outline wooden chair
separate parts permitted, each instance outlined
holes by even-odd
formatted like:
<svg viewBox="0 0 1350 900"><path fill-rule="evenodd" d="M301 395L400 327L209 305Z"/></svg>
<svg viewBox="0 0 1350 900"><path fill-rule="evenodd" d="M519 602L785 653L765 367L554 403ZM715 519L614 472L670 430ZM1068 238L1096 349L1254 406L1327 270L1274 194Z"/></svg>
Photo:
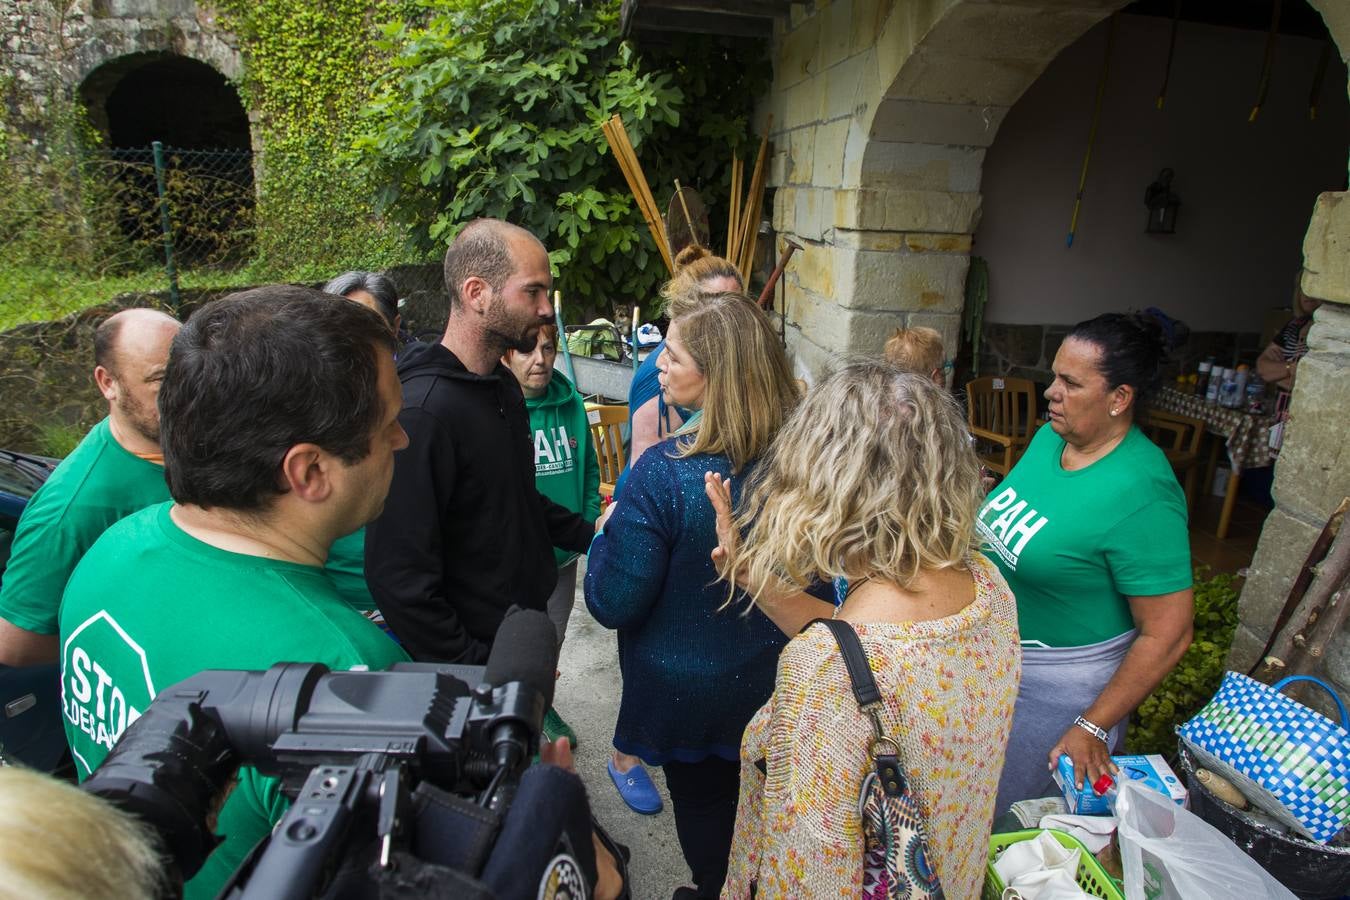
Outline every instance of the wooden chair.
<svg viewBox="0 0 1350 900"><path fill-rule="evenodd" d="M624 405L604 405L587 403L586 408L588 422L592 436L600 472L600 494L605 497L612 497L619 475L623 471L626 459L622 430L628 421L628 407Z"/></svg>
<svg viewBox="0 0 1350 900"><path fill-rule="evenodd" d="M1006 476L1025 450L1039 424L1036 420L1036 389L1033 381L1012 377L981 377L966 384L968 423L972 434L976 439L977 452L986 468Z"/></svg>
<svg viewBox="0 0 1350 900"><path fill-rule="evenodd" d="M1196 475L1199 468L1199 449L1206 425L1197 419L1161 410L1149 410L1146 417L1140 424L1142 429L1164 452L1179 480L1184 472L1184 487L1188 511L1194 507Z"/></svg>

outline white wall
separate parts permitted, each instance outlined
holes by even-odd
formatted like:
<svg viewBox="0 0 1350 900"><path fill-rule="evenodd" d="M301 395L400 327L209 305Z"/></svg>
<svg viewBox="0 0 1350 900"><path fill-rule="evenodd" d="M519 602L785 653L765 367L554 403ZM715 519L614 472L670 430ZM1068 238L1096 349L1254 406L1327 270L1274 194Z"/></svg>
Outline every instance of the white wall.
<svg viewBox="0 0 1350 900"><path fill-rule="evenodd" d="M1318 119L1308 121L1307 101L1322 43L1281 35L1267 100L1256 123L1247 123L1259 80L1265 39L1264 33L1181 22L1165 110L1157 111L1154 101L1164 72L1170 21L1155 17L1121 16L1102 113L1073 248L1065 246L1109 25L1105 21L1063 52L1010 111L986 159L982 187L985 202L973 252L989 260L990 296L985 319L1004 323L1071 323L1104 312L1158 306L1197 330L1260 331L1267 309L1287 305L1314 201L1320 191L1344 189L1350 125L1345 68L1334 51L1319 97ZM1143 193L1164 166L1175 169L1173 189L1182 199L1176 235L1146 235Z"/></svg>

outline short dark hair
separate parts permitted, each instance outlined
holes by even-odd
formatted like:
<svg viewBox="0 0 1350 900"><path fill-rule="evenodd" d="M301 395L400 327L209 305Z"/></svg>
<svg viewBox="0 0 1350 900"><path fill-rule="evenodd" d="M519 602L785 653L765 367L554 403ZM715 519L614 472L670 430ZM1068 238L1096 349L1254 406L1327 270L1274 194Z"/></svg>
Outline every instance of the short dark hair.
<svg viewBox="0 0 1350 900"><path fill-rule="evenodd" d="M115 373L116 342L126 318L113 314L104 319L96 328L94 338L94 358L96 367L102 367Z"/></svg>
<svg viewBox="0 0 1350 900"><path fill-rule="evenodd" d="M1066 337L1086 341L1100 350L1099 370L1111 389L1128 384L1134 389L1136 410L1145 410L1161 382L1161 366L1169 349L1163 330L1154 318L1133 314L1107 313L1076 324Z"/></svg>
<svg viewBox="0 0 1350 900"><path fill-rule="evenodd" d="M345 297L358 290L367 292L378 302L381 311L391 328L394 327L398 314L399 299L397 290L392 280L384 274L360 270L352 270L337 276L322 287L324 292L338 296Z"/></svg>
<svg viewBox="0 0 1350 900"><path fill-rule="evenodd" d="M500 220L481 218L472 221L460 232L447 251L444 263L444 276L452 310L461 301L458 292L465 279L474 276L481 278L496 291L500 290L517 268L508 239L513 232L529 235L528 231Z"/></svg>
<svg viewBox="0 0 1350 900"><path fill-rule="evenodd" d="M291 446L310 441L350 464L368 456L372 437L385 415L378 387L379 353L395 350L393 335L379 314L357 303L336 303L331 295L299 285L272 285L236 293L207 304L193 315L174 339L158 401L167 481L173 500L207 508L218 507L244 512L264 511L285 489L280 479L280 465Z"/></svg>

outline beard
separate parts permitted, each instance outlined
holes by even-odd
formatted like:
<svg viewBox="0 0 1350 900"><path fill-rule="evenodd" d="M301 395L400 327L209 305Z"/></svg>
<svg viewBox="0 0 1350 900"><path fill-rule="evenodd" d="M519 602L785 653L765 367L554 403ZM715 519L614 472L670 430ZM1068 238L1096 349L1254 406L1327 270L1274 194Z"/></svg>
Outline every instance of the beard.
<svg viewBox="0 0 1350 900"><path fill-rule="evenodd" d="M534 350L541 327L550 321L531 314L513 317L508 311L500 296L496 296L488 307L484 328L484 332L492 343L494 352L499 356L504 355L508 349L520 353L529 353Z"/></svg>
<svg viewBox="0 0 1350 900"><path fill-rule="evenodd" d="M160 439L160 425L157 407L151 406L147 407L132 397L124 395L118 399L117 404L118 410L122 418L128 426L140 435L151 442L158 443Z"/></svg>

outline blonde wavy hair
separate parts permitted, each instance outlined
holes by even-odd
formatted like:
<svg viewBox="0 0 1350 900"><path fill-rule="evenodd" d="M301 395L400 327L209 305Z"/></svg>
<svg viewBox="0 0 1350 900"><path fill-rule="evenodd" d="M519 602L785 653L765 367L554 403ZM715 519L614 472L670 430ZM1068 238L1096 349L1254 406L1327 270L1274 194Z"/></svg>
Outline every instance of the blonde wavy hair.
<svg viewBox="0 0 1350 900"><path fill-rule="evenodd" d="M764 453L799 398L799 391L772 325L753 300L742 293L707 295L702 302L672 320L672 327L678 327L678 338L706 380L701 416L678 431L674 456L680 458L700 453L723 454L730 460L732 472L738 472Z"/></svg>
<svg viewBox="0 0 1350 900"><path fill-rule="evenodd" d="M95 897L110 900L142 900L159 896L166 882L155 836L143 823L102 799L49 776L18 767L0 766L0 886L0 896L69 900Z"/></svg>
<svg viewBox="0 0 1350 900"><path fill-rule="evenodd" d="M701 285L716 278L729 278L735 281L738 290L743 290L744 286L740 273L729 261L712 253L701 245L691 244L680 251L674 260L675 268L674 275L661 288L662 307L660 311L673 319L690 311L710 295L702 290Z"/></svg>
<svg viewBox="0 0 1350 900"><path fill-rule="evenodd" d="M748 481L735 522L745 538L724 563L723 573L744 570L757 598L776 581L799 591L817 579L845 578L854 583L873 577L911 590L922 572L963 567L978 545L974 526L982 497L979 466L962 413L952 397L929 380L881 361L859 361L843 367L819 383L785 423L767 456Z"/></svg>

